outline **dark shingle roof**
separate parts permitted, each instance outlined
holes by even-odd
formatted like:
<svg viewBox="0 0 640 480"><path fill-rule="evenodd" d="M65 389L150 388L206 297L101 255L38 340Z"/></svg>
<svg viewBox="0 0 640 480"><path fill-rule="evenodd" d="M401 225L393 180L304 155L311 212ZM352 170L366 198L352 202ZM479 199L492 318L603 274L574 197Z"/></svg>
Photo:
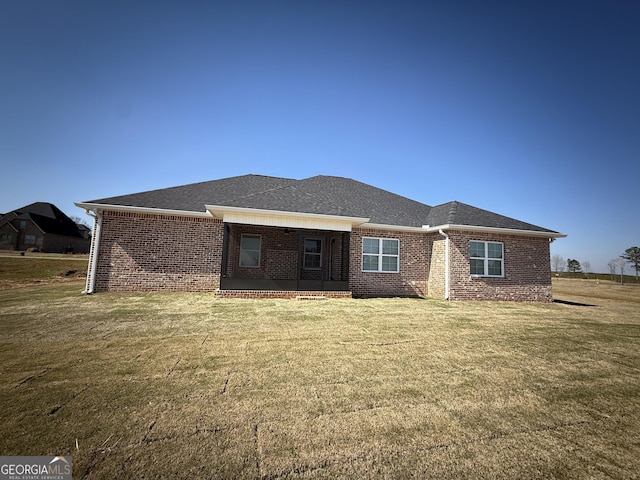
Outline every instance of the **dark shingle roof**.
<svg viewBox="0 0 640 480"><path fill-rule="evenodd" d="M301 180L255 175L244 175L235 177L89 201L84 203L154 208L198 212L205 212L205 205L215 205L306 213L370 218L370 223L403 226L420 227L424 225L434 226L448 224L518 229L557 233L552 231L458 202L453 202L433 207L352 179L333 176L316 176Z"/></svg>
<svg viewBox="0 0 640 480"><path fill-rule="evenodd" d="M229 205L229 201L238 201L242 198L284 187L296 181L288 179L255 175L240 176L173 187L95 200L86 203L93 203L154 208L200 212L204 212L206 204L217 205Z"/></svg>
<svg viewBox="0 0 640 480"><path fill-rule="evenodd" d="M432 207L428 216L426 224L434 226L451 224L452 225L479 226L486 227L524 230L528 230L555 233L557 232L485 210L457 201L453 201L438 206Z"/></svg>

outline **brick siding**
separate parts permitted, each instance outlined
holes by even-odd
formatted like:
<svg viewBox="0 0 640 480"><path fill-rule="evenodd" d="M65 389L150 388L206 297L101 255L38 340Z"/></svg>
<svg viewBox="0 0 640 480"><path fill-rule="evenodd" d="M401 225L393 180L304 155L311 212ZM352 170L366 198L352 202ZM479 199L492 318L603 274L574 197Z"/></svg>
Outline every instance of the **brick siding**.
<svg viewBox="0 0 640 480"><path fill-rule="evenodd" d="M549 242L547 238L449 231L451 241L450 246L450 300L496 300L552 302L551 284L551 273L549 251ZM469 244L471 240L503 242L504 246L504 278L479 277L475 278L470 275Z"/></svg>
<svg viewBox="0 0 640 480"><path fill-rule="evenodd" d="M229 225L227 262L227 274L229 278L273 279L277 280L296 279L298 262L298 232L287 232L280 228L233 224ZM260 267L246 267L240 266L240 249L242 234L260 235L261 241Z"/></svg>
<svg viewBox="0 0 640 480"><path fill-rule="evenodd" d="M439 234L429 236L432 238L431 245L431 261L428 276L427 289L428 287L428 296L434 298L444 299L446 294L446 264L445 260L446 252L446 238Z"/></svg>
<svg viewBox="0 0 640 480"><path fill-rule="evenodd" d="M300 264L299 251L301 237L321 238L323 242L323 249L322 268L318 270L301 270L302 280L325 280L346 278L346 272L342 273L343 233L296 229L288 230L283 228L233 224L229 226L227 242L228 250L226 261L227 266L226 270L228 278L240 278L282 280L297 280ZM243 234L261 235L261 246L260 265L256 267L240 267L240 243ZM332 258L329 262L329 251L333 241Z"/></svg>
<svg viewBox="0 0 640 480"><path fill-rule="evenodd" d="M430 255L430 248L431 238L423 233L416 232L386 231L375 229L356 229L351 232L350 265L349 286L354 296L361 297L392 296L427 296L427 283ZM400 262L399 273L383 272L362 272L362 241L363 237L399 239Z"/></svg>
<svg viewBox="0 0 640 480"><path fill-rule="evenodd" d="M223 234L224 227L220 219L120 212L104 212L97 265L95 291L217 291L220 286ZM244 298L294 298L300 295L322 295L329 297L422 296L445 298L445 239L440 234L356 228L350 234L348 281L350 292L312 292L248 290L237 290L233 296ZM450 231L450 300L479 300L552 301L549 242L547 238ZM287 232L282 228L230 224L227 240L226 270L229 277L280 280L297 279L299 261L300 234L323 237L325 254L333 241L333 258L329 265L323 258L323 273L325 277L346 280L346 249L349 236L341 232L303 231ZM362 237L399 239L400 246L400 269L398 273L362 272ZM469 267L469 244L471 240L503 242L504 246L504 278L471 277ZM262 238L260 268L244 268L239 266L239 246L242 233L260 234Z"/></svg>
<svg viewBox="0 0 640 480"><path fill-rule="evenodd" d="M222 221L212 218L196 218L166 215L144 214L124 212L104 212L97 268L95 291L214 291L219 288L222 242Z"/></svg>

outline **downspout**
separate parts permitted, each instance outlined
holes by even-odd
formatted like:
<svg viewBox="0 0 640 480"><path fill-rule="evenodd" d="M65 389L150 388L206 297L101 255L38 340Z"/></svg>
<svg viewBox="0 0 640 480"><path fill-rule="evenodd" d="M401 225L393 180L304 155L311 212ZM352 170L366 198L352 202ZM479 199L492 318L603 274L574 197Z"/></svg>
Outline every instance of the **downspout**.
<svg viewBox="0 0 640 480"><path fill-rule="evenodd" d="M94 226L90 257L89 269L87 277L86 287L82 294L93 294L95 289L96 275L101 233L102 217L102 211L93 212L86 209L87 214L94 218Z"/></svg>
<svg viewBox="0 0 640 480"><path fill-rule="evenodd" d="M445 237L445 300L449 300L450 292L450 261L449 257L450 249L450 239L448 234L441 229L439 229L439 234Z"/></svg>

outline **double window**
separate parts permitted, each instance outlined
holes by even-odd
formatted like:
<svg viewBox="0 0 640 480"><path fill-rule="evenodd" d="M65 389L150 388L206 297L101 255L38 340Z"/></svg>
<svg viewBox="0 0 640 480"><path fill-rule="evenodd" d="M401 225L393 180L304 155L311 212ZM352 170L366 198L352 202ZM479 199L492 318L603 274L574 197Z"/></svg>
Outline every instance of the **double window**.
<svg viewBox="0 0 640 480"><path fill-rule="evenodd" d="M261 235L242 234L241 238L240 253L240 267L258 268L260 267L261 247Z"/></svg>
<svg viewBox="0 0 640 480"><path fill-rule="evenodd" d="M495 277L504 277L504 266L503 243L497 242L471 241L469 249L470 265L470 271L471 275Z"/></svg>
<svg viewBox="0 0 640 480"><path fill-rule="evenodd" d="M362 245L362 270L366 272L391 272L395 273L399 272L399 239L376 238L364 237Z"/></svg>

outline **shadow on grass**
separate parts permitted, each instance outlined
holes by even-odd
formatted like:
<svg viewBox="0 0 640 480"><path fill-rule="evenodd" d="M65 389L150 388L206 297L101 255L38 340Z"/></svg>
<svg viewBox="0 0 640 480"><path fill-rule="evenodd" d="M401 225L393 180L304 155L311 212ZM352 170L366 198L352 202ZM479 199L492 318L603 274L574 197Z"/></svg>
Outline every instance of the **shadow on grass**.
<svg viewBox="0 0 640 480"><path fill-rule="evenodd" d="M556 303L574 306L589 307L596 307L599 305L569 301L568 300L554 299L553 302Z"/></svg>

